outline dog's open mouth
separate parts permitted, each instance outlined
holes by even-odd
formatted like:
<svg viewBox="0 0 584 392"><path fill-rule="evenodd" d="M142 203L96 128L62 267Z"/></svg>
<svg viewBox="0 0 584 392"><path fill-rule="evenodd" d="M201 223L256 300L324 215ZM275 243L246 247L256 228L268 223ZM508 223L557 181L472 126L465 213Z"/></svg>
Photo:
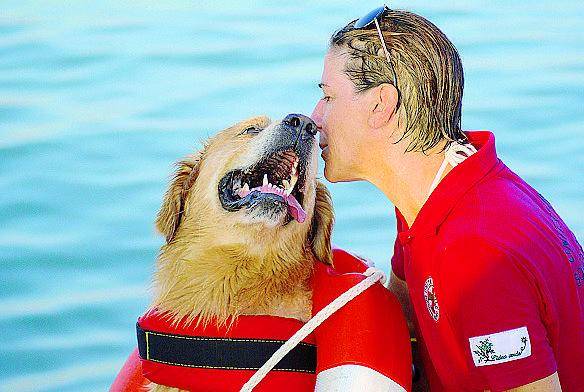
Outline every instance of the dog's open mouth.
<svg viewBox="0 0 584 392"><path fill-rule="evenodd" d="M272 208L286 208L291 217L301 223L306 219L306 213L302 205L304 197L304 168L299 167L300 160L297 154L292 150L283 150L275 153L261 160L254 165L244 170L234 170L227 173L219 183L219 196L224 209L231 211L236 211L242 208L252 208L262 205L268 205Z"/></svg>

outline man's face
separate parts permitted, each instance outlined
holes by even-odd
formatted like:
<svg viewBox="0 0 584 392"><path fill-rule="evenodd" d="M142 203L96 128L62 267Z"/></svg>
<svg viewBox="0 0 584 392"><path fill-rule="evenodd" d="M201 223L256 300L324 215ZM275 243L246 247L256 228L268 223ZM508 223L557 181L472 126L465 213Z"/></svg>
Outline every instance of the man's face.
<svg viewBox="0 0 584 392"><path fill-rule="evenodd" d="M311 116L320 131L320 146L322 150L321 155L325 162L324 174L327 179L332 182L357 180L362 179L360 165L366 157L366 145L363 133L366 129L367 113L366 101L362 95L355 93L354 85L344 72L346 56L342 51L334 50L328 52L324 60L324 67L320 86L323 91L323 97L318 102Z"/></svg>

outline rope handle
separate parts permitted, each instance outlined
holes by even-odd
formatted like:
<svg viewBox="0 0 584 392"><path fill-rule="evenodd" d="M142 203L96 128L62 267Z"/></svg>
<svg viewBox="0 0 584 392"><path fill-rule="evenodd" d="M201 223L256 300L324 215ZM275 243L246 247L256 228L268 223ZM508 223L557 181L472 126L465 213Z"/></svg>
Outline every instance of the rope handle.
<svg viewBox="0 0 584 392"><path fill-rule="evenodd" d="M375 267L369 267L363 274L366 278L346 291L318 312L272 355L269 359L243 386L240 392L249 392L253 390L281 359L321 324L334 313L350 301L366 290L378 281L385 285L386 277L383 271Z"/></svg>

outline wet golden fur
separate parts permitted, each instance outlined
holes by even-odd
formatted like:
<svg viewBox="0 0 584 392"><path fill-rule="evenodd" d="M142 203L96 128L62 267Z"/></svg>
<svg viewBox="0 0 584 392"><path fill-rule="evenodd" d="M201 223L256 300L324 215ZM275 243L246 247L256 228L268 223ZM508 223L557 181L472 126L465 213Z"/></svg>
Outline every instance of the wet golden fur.
<svg viewBox="0 0 584 392"><path fill-rule="evenodd" d="M292 220L287 226L271 225L267 222L249 222L244 211L228 212L222 208L217 196L219 179L228 171L257 159L260 147L268 141L273 124L267 117L260 116L244 121L222 131L207 141L202 150L180 161L156 219L156 227L166 238L166 243L161 247L153 283L154 295L152 306L169 313L174 321L184 319L223 324L239 315L267 314L297 318L304 321L310 318L311 296L309 281L315 261L332 264L330 239L333 222L333 211L330 195L325 186L316 179L316 145L307 172L304 202L307 218L302 224ZM252 125L265 129L258 135L242 135L241 131ZM175 390L155 385L153 390Z"/></svg>

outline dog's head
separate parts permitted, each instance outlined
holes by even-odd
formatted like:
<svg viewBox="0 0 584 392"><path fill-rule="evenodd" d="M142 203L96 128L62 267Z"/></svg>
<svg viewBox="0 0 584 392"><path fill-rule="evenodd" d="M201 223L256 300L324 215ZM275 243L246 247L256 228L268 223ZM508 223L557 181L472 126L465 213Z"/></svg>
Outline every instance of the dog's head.
<svg viewBox="0 0 584 392"><path fill-rule="evenodd" d="M166 194L156 221L157 228L166 237L167 245L176 242L186 242L204 238L208 246L241 244L252 252L263 254L271 250L289 247L290 240L302 244L309 243L316 257L326 263L331 263L330 237L333 223L332 203L327 188L316 179L318 149L315 124L308 117L297 114L290 114L280 121L272 121L264 116L256 117L243 121L220 132L206 142L202 150L177 163L176 173Z"/></svg>

